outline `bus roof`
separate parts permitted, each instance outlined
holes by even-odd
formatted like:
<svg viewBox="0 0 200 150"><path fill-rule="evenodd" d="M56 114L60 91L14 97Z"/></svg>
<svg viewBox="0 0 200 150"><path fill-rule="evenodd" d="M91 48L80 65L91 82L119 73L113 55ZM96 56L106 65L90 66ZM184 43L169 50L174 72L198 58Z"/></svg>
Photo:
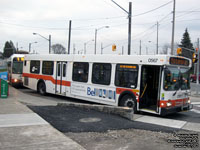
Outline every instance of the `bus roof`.
<svg viewBox="0 0 200 150"><path fill-rule="evenodd" d="M183 61L183 60L188 62L188 65L183 65L182 63L182 66L191 67L191 60L187 58L179 56L167 55L105 55L107 54L101 55L81 55L75 54L77 55L59 54L48 54L44 55L36 54L28 54L30 55L25 55L25 60L38 60L57 61L68 61L85 62L89 62L108 63L114 63L133 64L137 64L156 65L181 65L178 63L179 64L170 63L171 58L175 58L177 59L173 61L175 62L177 60Z"/></svg>

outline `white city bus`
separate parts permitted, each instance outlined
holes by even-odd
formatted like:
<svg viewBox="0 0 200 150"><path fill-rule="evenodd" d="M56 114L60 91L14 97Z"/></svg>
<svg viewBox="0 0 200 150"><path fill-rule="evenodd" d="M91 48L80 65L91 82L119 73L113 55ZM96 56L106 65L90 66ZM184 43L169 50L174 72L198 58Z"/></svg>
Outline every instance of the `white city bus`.
<svg viewBox="0 0 200 150"><path fill-rule="evenodd" d="M177 112L191 109L192 107L189 97L190 89L189 70L191 66L191 60L186 58L177 56L155 55L139 55L134 56L130 55L126 56L124 55L55 55L26 55L25 58L23 68L23 80L24 86L34 90L37 90L40 94L51 93L93 102L117 106L124 106L133 107L135 112L140 111L161 115L165 115L169 113Z"/></svg>
<svg viewBox="0 0 200 150"><path fill-rule="evenodd" d="M23 85L22 82L22 75L23 65L24 55L22 54L14 54L12 55L11 55L7 62L8 72L8 80L10 84L14 86Z"/></svg>

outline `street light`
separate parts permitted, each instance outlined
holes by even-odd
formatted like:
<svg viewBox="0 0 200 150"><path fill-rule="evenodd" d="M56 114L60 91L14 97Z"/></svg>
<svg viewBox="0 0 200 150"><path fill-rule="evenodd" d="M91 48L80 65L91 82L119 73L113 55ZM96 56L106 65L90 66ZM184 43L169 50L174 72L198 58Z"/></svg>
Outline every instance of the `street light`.
<svg viewBox="0 0 200 150"><path fill-rule="evenodd" d="M105 26L101 27L97 29L95 29L95 50L94 54L96 54L96 50L97 40L97 31L102 29L105 28L109 28L109 26Z"/></svg>
<svg viewBox="0 0 200 150"><path fill-rule="evenodd" d="M47 40L48 42L49 40L49 55L51 51L51 35L49 35L49 38L47 38L43 36L38 33L33 33L33 35L38 35L43 38Z"/></svg>
<svg viewBox="0 0 200 150"><path fill-rule="evenodd" d="M31 51L31 45L36 43L38 42L31 42L33 43L29 43L29 54Z"/></svg>
<svg viewBox="0 0 200 150"><path fill-rule="evenodd" d="M86 45L90 42L95 40L93 39L91 40L90 40L84 43L84 54L86 54Z"/></svg>

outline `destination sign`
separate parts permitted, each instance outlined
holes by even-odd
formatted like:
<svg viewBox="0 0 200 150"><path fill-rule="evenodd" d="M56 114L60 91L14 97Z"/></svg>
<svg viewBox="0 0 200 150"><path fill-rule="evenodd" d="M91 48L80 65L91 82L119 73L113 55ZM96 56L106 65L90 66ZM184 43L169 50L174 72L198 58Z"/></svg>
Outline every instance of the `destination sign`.
<svg viewBox="0 0 200 150"><path fill-rule="evenodd" d="M171 57L169 61L170 64L173 65L178 65L185 66L189 66L189 60L183 58Z"/></svg>

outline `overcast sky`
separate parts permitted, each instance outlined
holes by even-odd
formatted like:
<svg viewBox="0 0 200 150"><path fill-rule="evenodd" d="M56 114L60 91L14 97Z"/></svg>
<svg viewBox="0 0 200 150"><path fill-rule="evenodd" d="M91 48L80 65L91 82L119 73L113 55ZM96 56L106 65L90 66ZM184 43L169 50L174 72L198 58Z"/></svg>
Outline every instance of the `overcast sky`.
<svg viewBox="0 0 200 150"><path fill-rule="evenodd" d="M32 44L32 49L41 54L48 53L48 41L37 35L31 34L34 32L38 33L47 38L51 33L52 39L52 44L60 43L67 48L68 46L68 32L69 20L72 20L72 29L71 52L75 46L76 53L84 49L84 43L87 42L87 53L89 54L94 53L94 44L93 40L95 35L95 29L98 29L104 26L109 26L109 28L105 28L98 30L97 39L97 53L100 53L100 47L102 42L104 47L109 46L103 49L104 53L112 53L117 54L121 53L122 47L124 47L124 52L127 53L128 35L128 23L127 14L117 6L110 0L30 0L0 0L0 50L1 52L6 41L12 40L15 45L18 43L18 47L23 50L28 50L29 43L38 42L37 44ZM167 43L171 44L172 18L173 1L167 0L114 0L125 9L128 10L129 2L132 2L132 41L131 54L138 54L139 48L139 41L142 40L142 53L144 54L148 51L149 54L153 54L156 47L156 22L159 21L159 50L161 51L163 45ZM176 17L175 42L180 43L183 33L187 27L192 41L194 44L199 36L200 26L200 0L176 0ZM111 52L111 44L117 44L117 52ZM160 9L155 9L162 6ZM149 11L149 13L144 13Z"/></svg>

